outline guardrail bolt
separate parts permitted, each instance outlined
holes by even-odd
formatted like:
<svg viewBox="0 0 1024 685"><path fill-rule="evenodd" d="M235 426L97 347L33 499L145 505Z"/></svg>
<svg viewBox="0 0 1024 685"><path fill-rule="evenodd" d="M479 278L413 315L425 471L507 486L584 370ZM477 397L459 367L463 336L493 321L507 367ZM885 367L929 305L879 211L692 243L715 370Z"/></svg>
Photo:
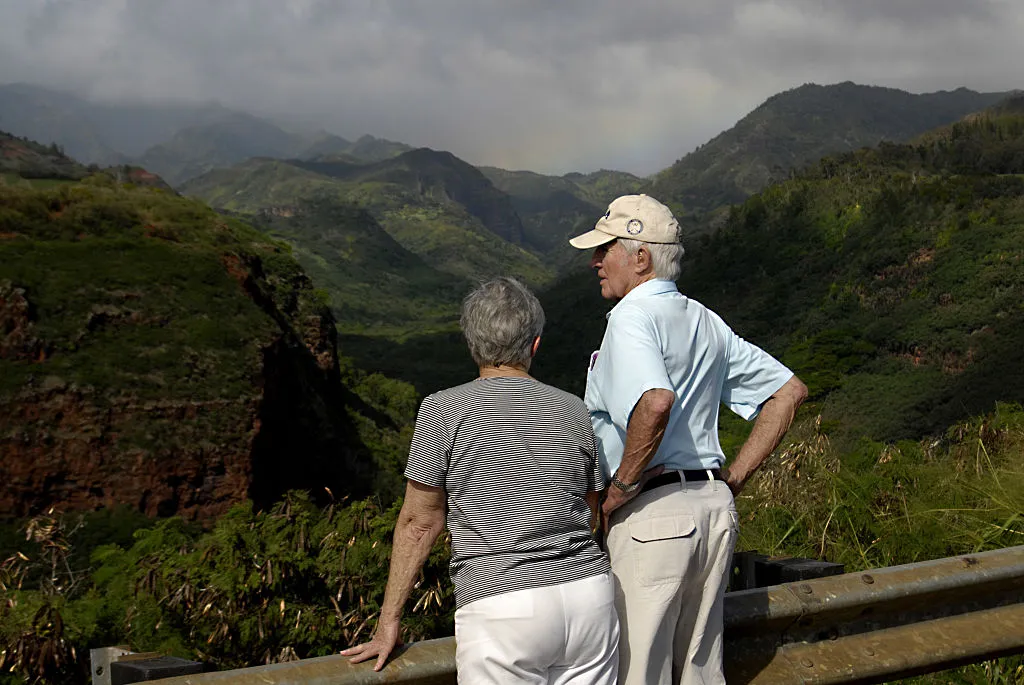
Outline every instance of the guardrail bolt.
<svg viewBox="0 0 1024 685"><path fill-rule="evenodd" d="M875 654L875 650L871 647L867 647L864 649L864 653L868 656L874 656Z"/></svg>
<svg viewBox="0 0 1024 685"><path fill-rule="evenodd" d="M812 668L814 664L812 660L806 657L801 658L801 663L804 667L808 668Z"/></svg>
<svg viewBox="0 0 1024 685"><path fill-rule="evenodd" d="M963 557L963 564L965 568L971 567L979 563L977 559L972 557Z"/></svg>
<svg viewBox="0 0 1024 685"><path fill-rule="evenodd" d="M861 578L864 583L869 585L874 583L874 577L869 574L863 574Z"/></svg>
<svg viewBox="0 0 1024 685"><path fill-rule="evenodd" d="M804 594L812 594L813 590L811 586L807 584L801 584L799 588L800 592Z"/></svg>

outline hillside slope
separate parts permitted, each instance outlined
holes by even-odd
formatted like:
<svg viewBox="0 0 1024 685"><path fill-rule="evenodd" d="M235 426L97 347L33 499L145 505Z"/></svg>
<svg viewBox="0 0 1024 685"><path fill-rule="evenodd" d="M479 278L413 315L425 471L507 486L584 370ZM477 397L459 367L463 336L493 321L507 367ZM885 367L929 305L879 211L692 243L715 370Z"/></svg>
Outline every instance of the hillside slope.
<svg viewBox="0 0 1024 685"><path fill-rule="evenodd" d="M876 145L882 141L905 142L930 130L992 105L1006 97L1007 93L979 93L965 89L917 95L894 89L845 83L826 86L807 84L772 96L735 125L657 175L648 189L649 193L669 204L678 213L703 212L725 204L739 202L773 182L785 179L789 171L828 155Z"/></svg>
<svg viewBox="0 0 1024 685"><path fill-rule="evenodd" d="M250 220L256 228L291 245L293 254L316 285L327 293L339 330L344 333L382 333L416 327L452 326L457 321L460 299L470 288L469 282L429 267L424 261L398 244L366 210L325 196L293 205L270 207L262 210Z"/></svg>
<svg viewBox="0 0 1024 685"><path fill-rule="evenodd" d="M80 180L90 173L86 168L66 155L55 145L45 146L30 140L16 137L0 130L0 177L9 182L25 179Z"/></svg>
<svg viewBox="0 0 1024 685"><path fill-rule="evenodd" d="M516 243L522 238L522 225L508 197L493 187L479 171L448 153L419 149L374 164L355 164L347 161L251 160L227 169L218 169L193 180L181 187L185 194L203 199L217 208L250 215L270 206L295 205L312 198L325 198L357 205L367 210L400 245L426 262L430 267L463 278L476 279L498 274L514 274L535 285L549 282L554 274L537 255Z"/></svg>
<svg viewBox="0 0 1024 685"><path fill-rule="evenodd" d="M823 160L790 180L773 186L733 209L723 229L690 243L680 284L683 292L717 310L742 335L778 354L807 382L836 434L851 439L895 440L933 434L968 416L991 411L996 401L1024 401L1024 306L1024 106L1019 100L936 132L912 145L891 144ZM579 273L552 289L544 299L552 326L546 338L548 354L538 357L537 376L581 392L587 354L599 344L607 304L600 300L593 274Z"/></svg>

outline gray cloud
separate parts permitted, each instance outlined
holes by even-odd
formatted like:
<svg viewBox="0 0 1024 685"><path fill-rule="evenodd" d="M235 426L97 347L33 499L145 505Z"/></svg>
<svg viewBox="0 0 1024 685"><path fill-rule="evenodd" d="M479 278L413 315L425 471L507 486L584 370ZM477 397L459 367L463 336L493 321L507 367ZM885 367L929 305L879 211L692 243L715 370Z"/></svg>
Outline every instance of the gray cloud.
<svg viewBox="0 0 1024 685"><path fill-rule="evenodd" d="M771 94L807 82L830 83L847 80L920 92L965 86L978 90L1005 90L1023 86L1015 66L1024 62L1024 6L1014 0L724 0L716 2L585 0L504 2L500 0L174 0L0 0L0 82L25 81L75 90L95 98L213 100L278 118L315 124L349 137L366 133L449 150L471 162L550 172L614 168L649 174L665 166L733 123Z"/></svg>

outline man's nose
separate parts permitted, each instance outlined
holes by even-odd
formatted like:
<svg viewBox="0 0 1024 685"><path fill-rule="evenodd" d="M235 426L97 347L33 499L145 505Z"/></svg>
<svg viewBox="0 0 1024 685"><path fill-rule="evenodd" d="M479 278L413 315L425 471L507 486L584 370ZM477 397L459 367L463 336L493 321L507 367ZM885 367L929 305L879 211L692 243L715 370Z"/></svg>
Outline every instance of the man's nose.
<svg viewBox="0 0 1024 685"><path fill-rule="evenodd" d="M600 250L595 250L590 261L590 268L598 268L600 265L602 257Z"/></svg>

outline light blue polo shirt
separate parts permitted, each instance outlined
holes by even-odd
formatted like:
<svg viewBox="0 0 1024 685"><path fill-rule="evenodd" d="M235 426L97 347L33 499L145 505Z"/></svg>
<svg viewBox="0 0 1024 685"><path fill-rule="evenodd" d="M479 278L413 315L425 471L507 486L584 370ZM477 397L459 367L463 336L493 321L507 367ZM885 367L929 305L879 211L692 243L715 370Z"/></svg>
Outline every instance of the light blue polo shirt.
<svg viewBox="0 0 1024 685"><path fill-rule="evenodd" d="M592 355L585 396L597 440L602 465L610 476L617 470L623 456L628 421L640 397L649 389L663 388L673 391L676 397L663 440L649 466L664 465L668 469L708 469L721 467L725 460L718 438L718 412L721 403L748 421L756 417L763 403L793 376L792 371L758 347L738 337L719 316L701 304L680 294L672 281L652 280L633 288L607 315L608 322L600 350Z"/></svg>

